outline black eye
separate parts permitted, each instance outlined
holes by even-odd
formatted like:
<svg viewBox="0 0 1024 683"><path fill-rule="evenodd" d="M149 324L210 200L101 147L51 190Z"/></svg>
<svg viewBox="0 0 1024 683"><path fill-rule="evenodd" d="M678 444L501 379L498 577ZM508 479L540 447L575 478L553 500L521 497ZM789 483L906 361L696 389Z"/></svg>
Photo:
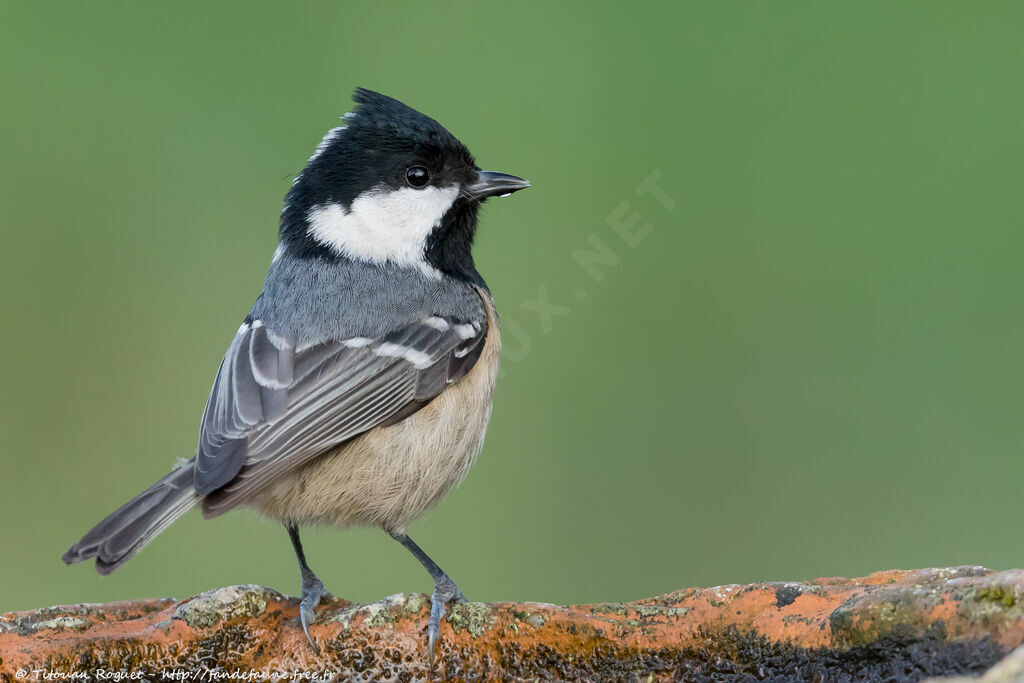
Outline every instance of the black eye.
<svg viewBox="0 0 1024 683"><path fill-rule="evenodd" d="M430 176L428 169L422 166L412 166L406 172L407 182L413 187L418 188L422 188L429 182Z"/></svg>

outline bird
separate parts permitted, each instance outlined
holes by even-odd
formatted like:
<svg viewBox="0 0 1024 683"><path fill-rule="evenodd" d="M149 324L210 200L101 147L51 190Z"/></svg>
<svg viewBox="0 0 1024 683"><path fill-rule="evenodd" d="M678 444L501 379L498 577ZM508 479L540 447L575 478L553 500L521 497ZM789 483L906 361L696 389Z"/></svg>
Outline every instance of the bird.
<svg viewBox="0 0 1024 683"><path fill-rule="evenodd" d="M491 413L502 342L492 293L474 263L472 248L482 202L530 187L528 180L510 174L480 170L468 148L437 121L391 97L359 87L353 93L354 109L326 134L285 195L275 249L262 289L223 355L201 419L196 454L94 526L61 557L69 565L93 558L100 575L114 572L180 516L197 507L207 519L244 506L284 525L293 547L301 576L300 625L314 652L321 650L309 631L317 606L328 591L307 562L300 536L301 526L378 527L410 551L433 578L427 645L431 667L447 603L466 600L456 584L407 533L407 525L435 505L462 480L481 451Z"/></svg>

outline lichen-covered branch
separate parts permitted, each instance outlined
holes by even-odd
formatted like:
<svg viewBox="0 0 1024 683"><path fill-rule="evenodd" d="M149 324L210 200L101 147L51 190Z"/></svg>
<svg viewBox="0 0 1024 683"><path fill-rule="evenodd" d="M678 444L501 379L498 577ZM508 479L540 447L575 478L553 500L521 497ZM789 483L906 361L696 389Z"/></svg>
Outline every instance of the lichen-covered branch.
<svg viewBox="0 0 1024 683"><path fill-rule="evenodd" d="M979 567L879 572L860 579L829 578L806 582L766 583L687 589L634 602L568 606L533 603L469 603L451 606L443 628L433 678L446 679L664 680L707 676L714 680L917 680L928 676L982 673L1024 641L1024 571L993 572ZM298 600L255 585L216 589L186 601L167 599L44 608L0 616L0 670L3 681L34 680L58 671L85 680L124 680L134 672L135 680L186 680L260 680L274 671L294 678L333 675L336 680L420 680L432 677L426 666L425 630L430 600L421 594L400 594L364 606L333 598L320 606L311 632L323 654L315 656L298 624Z"/></svg>

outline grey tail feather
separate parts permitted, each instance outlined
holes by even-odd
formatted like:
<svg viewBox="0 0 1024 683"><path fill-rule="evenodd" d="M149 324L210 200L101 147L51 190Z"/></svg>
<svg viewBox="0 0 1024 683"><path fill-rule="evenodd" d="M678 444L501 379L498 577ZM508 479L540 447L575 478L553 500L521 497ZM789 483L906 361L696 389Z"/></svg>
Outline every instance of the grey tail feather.
<svg viewBox="0 0 1024 683"><path fill-rule="evenodd" d="M180 466L101 521L76 543L62 556L62 560L68 565L95 557L97 571L101 574L109 574L129 559L175 520L197 504L200 499L195 493L193 483L194 458Z"/></svg>

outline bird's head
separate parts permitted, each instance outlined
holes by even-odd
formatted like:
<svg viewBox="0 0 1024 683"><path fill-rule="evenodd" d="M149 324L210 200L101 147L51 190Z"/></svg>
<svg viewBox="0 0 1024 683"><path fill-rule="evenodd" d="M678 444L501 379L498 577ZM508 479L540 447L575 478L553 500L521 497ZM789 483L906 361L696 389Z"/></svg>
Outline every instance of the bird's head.
<svg viewBox="0 0 1024 683"><path fill-rule="evenodd" d="M529 186L528 182L515 176L479 170L467 147L436 121L390 97L360 88L355 91L356 110L344 116L345 124L327 133L289 192L282 214L280 248L299 258L353 259L416 268L433 276L443 273L457 277L478 277L472 263L471 248L480 203L490 197L506 195Z"/></svg>

